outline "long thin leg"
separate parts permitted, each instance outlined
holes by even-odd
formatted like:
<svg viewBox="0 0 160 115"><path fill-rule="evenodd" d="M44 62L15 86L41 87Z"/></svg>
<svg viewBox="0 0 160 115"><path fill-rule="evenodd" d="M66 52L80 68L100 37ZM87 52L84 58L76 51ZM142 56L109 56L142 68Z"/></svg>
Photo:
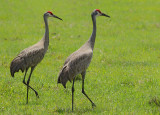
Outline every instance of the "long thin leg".
<svg viewBox="0 0 160 115"><path fill-rule="evenodd" d="M92 104L92 107L96 107L96 106L92 101L87 95L84 90L84 81L86 72L83 72L81 73L82 77L82 92L89 100Z"/></svg>
<svg viewBox="0 0 160 115"><path fill-rule="evenodd" d="M28 67L25 72L24 79L23 80L24 85L25 83L25 79L28 69Z"/></svg>
<svg viewBox="0 0 160 115"><path fill-rule="evenodd" d="M23 82L27 87L27 83L25 81L26 74L28 70L28 67L25 72L24 79L23 78ZM39 98L37 91L30 86L28 87L31 88L35 93L38 98Z"/></svg>
<svg viewBox="0 0 160 115"><path fill-rule="evenodd" d="M29 84L32 73L35 67L31 67L31 71L27 82L27 105L28 103L28 91L30 87Z"/></svg>
<svg viewBox="0 0 160 115"><path fill-rule="evenodd" d="M73 110L74 98L74 84L75 78L74 76L72 87L72 112Z"/></svg>

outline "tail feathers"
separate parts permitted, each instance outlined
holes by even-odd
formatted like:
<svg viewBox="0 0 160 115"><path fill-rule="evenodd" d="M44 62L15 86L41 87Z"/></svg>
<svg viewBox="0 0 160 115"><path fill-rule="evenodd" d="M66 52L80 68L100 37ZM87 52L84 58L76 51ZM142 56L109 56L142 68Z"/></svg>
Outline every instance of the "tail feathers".
<svg viewBox="0 0 160 115"><path fill-rule="evenodd" d="M63 88L66 88L66 84L68 80L71 81L69 78L69 76L67 68L66 67L68 66L64 66L59 74L58 80L57 83L63 83L61 84L65 87Z"/></svg>
<svg viewBox="0 0 160 115"><path fill-rule="evenodd" d="M23 73L25 69L24 64L25 66L24 61L24 59L20 58L21 57L17 57L14 59L13 60L10 65L10 72L12 77L14 77L15 72L18 72L20 69Z"/></svg>

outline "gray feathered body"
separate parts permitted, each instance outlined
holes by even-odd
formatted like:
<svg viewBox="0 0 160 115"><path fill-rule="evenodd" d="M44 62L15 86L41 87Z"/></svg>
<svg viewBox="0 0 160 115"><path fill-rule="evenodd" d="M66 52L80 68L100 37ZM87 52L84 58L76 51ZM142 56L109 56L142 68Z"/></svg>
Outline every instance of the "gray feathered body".
<svg viewBox="0 0 160 115"><path fill-rule="evenodd" d="M23 72L30 67L35 67L43 58L46 52L45 48L44 50L44 45L42 41L42 40L40 41L36 44L27 48L20 52L20 54L19 54L15 57L11 63L10 67L10 71L13 78L14 77L14 73L19 71L20 69Z"/></svg>
<svg viewBox="0 0 160 115"><path fill-rule="evenodd" d="M76 77L76 75L86 71L86 70L88 67L91 61L92 57L93 51L90 45L89 41L87 41L83 46L76 51L71 54L66 60L62 69L59 74L58 81L58 83L62 83L62 84L66 89L66 84L69 79L69 81L73 80L74 77Z"/></svg>

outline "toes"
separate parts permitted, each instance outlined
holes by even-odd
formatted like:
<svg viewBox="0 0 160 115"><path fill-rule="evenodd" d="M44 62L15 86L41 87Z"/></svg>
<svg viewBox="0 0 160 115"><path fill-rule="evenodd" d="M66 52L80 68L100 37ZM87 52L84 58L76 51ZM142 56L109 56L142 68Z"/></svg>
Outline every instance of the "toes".
<svg viewBox="0 0 160 115"><path fill-rule="evenodd" d="M37 98L39 98L39 96L37 92L35 92Z"/></svg>
<svg viewBox="0 0 160 115"><path fill-rule="evenodd" d="M96 106L93 102L92 104L92 108L96 107Z"/></svg>

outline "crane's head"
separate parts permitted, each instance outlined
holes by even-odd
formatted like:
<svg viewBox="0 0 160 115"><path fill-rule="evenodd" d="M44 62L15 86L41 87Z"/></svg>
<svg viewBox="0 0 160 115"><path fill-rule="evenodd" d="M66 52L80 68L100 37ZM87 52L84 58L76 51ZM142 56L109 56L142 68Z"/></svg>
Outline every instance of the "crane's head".
<svg viewBox="0 0 160 115"><path fill-rule="evenodd" d="M62 20L62 19L55 15L50 11L47 11L44 15L48 17L52 17Z"/></svg>
<svg viewBox="0 0 160 115"><path fill-rule="evenodd" d="M98 16L102 16L111 17L101 12L99 9L95 9L92 13L92 15Z"/></svg>

